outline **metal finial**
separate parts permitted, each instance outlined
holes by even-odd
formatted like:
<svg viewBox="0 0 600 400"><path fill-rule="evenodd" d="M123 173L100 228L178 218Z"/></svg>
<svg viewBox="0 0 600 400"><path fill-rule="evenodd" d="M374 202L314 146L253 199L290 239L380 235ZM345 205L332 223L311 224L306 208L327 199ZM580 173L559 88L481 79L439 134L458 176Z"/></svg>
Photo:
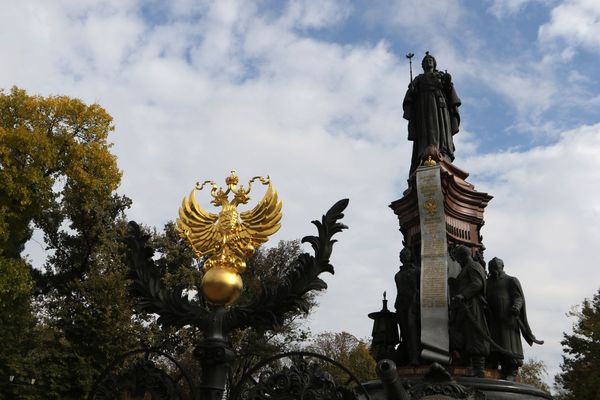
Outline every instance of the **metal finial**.
<svg viewBox="0 0 600 400"><path fill-rule="evenodd" d="M412 58L414 57L414 53L408 53L407 55L406 53L406 58L410 59L409 60L410 72L410 79L411 83L413 81L412 64Z"/></svg>

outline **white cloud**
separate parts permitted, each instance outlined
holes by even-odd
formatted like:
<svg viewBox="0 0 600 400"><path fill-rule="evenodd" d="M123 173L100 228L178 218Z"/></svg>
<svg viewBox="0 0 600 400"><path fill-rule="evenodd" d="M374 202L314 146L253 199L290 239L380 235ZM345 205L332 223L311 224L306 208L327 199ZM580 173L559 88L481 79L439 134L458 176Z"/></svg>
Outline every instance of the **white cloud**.
<svg viewBox="0 0 600 400"><path fill-rule="evenodd" d="M489 11L498 18L501 18L515 14L522 10L528 5L532 3L549 3L554 0L488 0L492 3L490 6Z"/></svg>
<svg viewBox="0 0 600 400"><path fill-rule="evenodd" d="M600 3L595 0L567 0L554 8L551 13L551 18L549 22L539 28L539 38L542 43L547 44L553 44L557 42L571 48L578 48L580 47L594 51L600 51Z"/></svg>
<svg viewBox="0 0 600 400"><path fill-rule="evenodd" d="M287 4L286 11L282 19L284 22L292 27L303 28L317 28L330 27L342 21L349 16L352 10L352 6L349 1L331 0L318 1L318 2L307 0L297 0Z"/></svg>
<svg viewBox="0 0 600 400"><path fill-rule="evenodd" d="M538 124L540 116L552 106L556 104L556 98L557 88L552 73L540 65L536 65L531 61L524 65L514 62L488 62L477 60L478 67L469 71L478 78L485 82L491 90L495 91L508 101L518 114L521 119Z"/></svg>
<svg viewBox="0 0 600 400"><path fill-rule="evenodd" d="M480 144L480 139L472 132L467 129L464 123L463 123L458 134L454 136L454 143L457 150L458 148L458 153L454 155L461 158L469 157L476 155Z"/></svg>
<svg viewBox="0 0 600 400"><path fill-rule="evenodd" d="M424 36L427 36L433 33L447 32L456 28L460 20L464 15L464 11L458 0L452 0L440 2L433 0L424 0L419 2L418 5L409 0L390 0L375 8L371 16L372 20L377 20L392 24L403 29L408 29L411 33Z"/></svg>

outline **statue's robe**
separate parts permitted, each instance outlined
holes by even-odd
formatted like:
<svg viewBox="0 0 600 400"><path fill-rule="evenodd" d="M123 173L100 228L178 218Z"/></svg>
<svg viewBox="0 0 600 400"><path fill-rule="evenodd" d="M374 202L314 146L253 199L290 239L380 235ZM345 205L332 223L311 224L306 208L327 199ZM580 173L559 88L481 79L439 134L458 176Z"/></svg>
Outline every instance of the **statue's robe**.
<svg viewBox="0 0 600 400"><path fill-rule="evenodd" d="M487 279L487 292L486 297L489 308L489 326L492 338L498 344L505 349L522 357L523 353L521 334L530 346L537 341L530 328L528 323L526 311L525 300L520 282L517 278L502 273L499 277ZM522 358L512 358L511 361L515 366L519 366L523 363ZM511 313L513 306L517 307L520 312L516 315ZM499 358L506 358L506 355L498 355Z"/></svg>
<svg viewBox="0 0 600 400"><path fill-rule="evenodd" d="M422 153L427 146L434 145L450 161L454 161L454 150L453 135L459 131L460 117L458 111L461 101L458 97L452 83L444 84L444 73L436 71L419 74L410 84L403 102L403 117L409 121L408 128L408 140L413 141L413 148L411 164L411 172L419 166Z"/></svg>
<svg viewBox="0 0 600 400"><path fill-rule="evenodd" d="M451 319L451 331L455 337L450 339L453 345L453 350L457 350L464 356L489 356L490 348L489 342L485 336L489 336L489 331L486 316L486 276L485 271L480 264L470 259L459 274L452 282L453 296L461 294L464 298L464 304L453 305Z"/></svg>
<svg viewBox="0 0 600 400"><path fill-rule="evenodd" d="M397 291L395 306L397 316L400 328L401 339L400 350L400 364L406 364L417 365L419 361L420 347L420 275L418 268L402 266L400 270L395 276L395 280Z"/></svg>

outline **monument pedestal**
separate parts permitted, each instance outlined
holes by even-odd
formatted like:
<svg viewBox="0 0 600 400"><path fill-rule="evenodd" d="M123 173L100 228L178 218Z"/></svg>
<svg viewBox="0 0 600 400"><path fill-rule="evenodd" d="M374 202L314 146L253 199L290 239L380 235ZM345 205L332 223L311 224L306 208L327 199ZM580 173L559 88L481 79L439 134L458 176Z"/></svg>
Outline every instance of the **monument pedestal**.
<svg viewBox="0 0 600 400"><path fill-rule="evenodd" d="M442 159L438 164L440 171L441 185L443 197L443 210L446 226L446 235L449 246L461 244L471 248L473 252L482 254L485 248L482 242L481 229L484 224L484 209L493 197L486 193L476 191L473 185L467 182L468 173ZM413 250L413 254L420 254L421 240L421 231L416 176L416 171L408 178L408 189L403 193L403 197L391 203L390 207L398 218L405 246Z"/></svg>
<svg viewBox="0 0 600 400"><path fill-rule="evenodd" d="M530 385L498 379L463 377L454 377L446 382L429 381L421 376L412 378L400 376L400 382L406 388L411 400L425 399L430 400L451 400L455 399L472 400L552 400L551 395ZM363 386L369 394L371 400L390 400L382 381L378 380L364 383Z"/></svg>
<svg viewBox="0 0 600 400"><path fill-rule="evenodd" d="M467 377L455 373L451 367L444 367L438 363L434 363L426 367L413 368L417 374L413 375L403 375L400 367L396 373L396 365L390 360L383 360L378 363L376 370L380 380L368 382L363 385L372 400L450 400L454 399L471 400L529 400L552 399L549 394L530 385L494 378L485 377L481 378Z"/></svg>

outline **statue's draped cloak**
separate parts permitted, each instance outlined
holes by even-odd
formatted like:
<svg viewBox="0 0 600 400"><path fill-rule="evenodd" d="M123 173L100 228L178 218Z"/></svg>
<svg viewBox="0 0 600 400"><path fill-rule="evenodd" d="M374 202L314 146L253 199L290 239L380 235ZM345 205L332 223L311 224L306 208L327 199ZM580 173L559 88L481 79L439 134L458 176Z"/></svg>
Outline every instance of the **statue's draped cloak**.
<svg viewBox="0 0 600 400"><path fill-rule="evenodd" d="M521 337L521 333L530 346L536 340L528 324L524 297L522 288L517 278L504 274L494 279L488 279L487 298L491 316L489 320L491 333L494 341L510 352L523 355ZM516 306L519 310L519 314L516 316L511 313L512 306ZM519 360L519 365L523 362Z"/></svg>
<svg viewBox="0 0 600 400"><path fill-rule="evenodd" d="M400 270L395 276L395 281L397 289L397 295L395 303L395 307L399 324L402 341L400 348L403 357L407 358L406 362L414 365L418 364L420 329L420 296L419 292L420 284L420 271L416 268L411 268L402 266Z"/></svg>
<svg viewBox="0 0 600 400"><path fill-rule="evenodd" d="M481 332L489 334L486 316L486 302L485 298L486 288L486 276L483 267L478 263L474 261L470 261L463 268L453 283L453 296L460 294L464 296L464 305L454 309L453 315L451 319L452 330L457 340L453 340L453 347L458 350L472 356L485 356L489 355L490 348L488 340L482 336ZM476 323L477 327L473 326Z"/></svg>
<svg viewBox="0 0 600 400"><path fill-rule="evenodd" d="M439 151L451 161L454 159L454 150L453 135L459 131L460 117L458 110L461 103L451 82L445 82L445 73L434 71L418 75L410 84L403 102L404 118L408 120L408 139L413 142L413 149L411 165L411 172L420 164L420 155L428 145L435 145Z"/></svg>

